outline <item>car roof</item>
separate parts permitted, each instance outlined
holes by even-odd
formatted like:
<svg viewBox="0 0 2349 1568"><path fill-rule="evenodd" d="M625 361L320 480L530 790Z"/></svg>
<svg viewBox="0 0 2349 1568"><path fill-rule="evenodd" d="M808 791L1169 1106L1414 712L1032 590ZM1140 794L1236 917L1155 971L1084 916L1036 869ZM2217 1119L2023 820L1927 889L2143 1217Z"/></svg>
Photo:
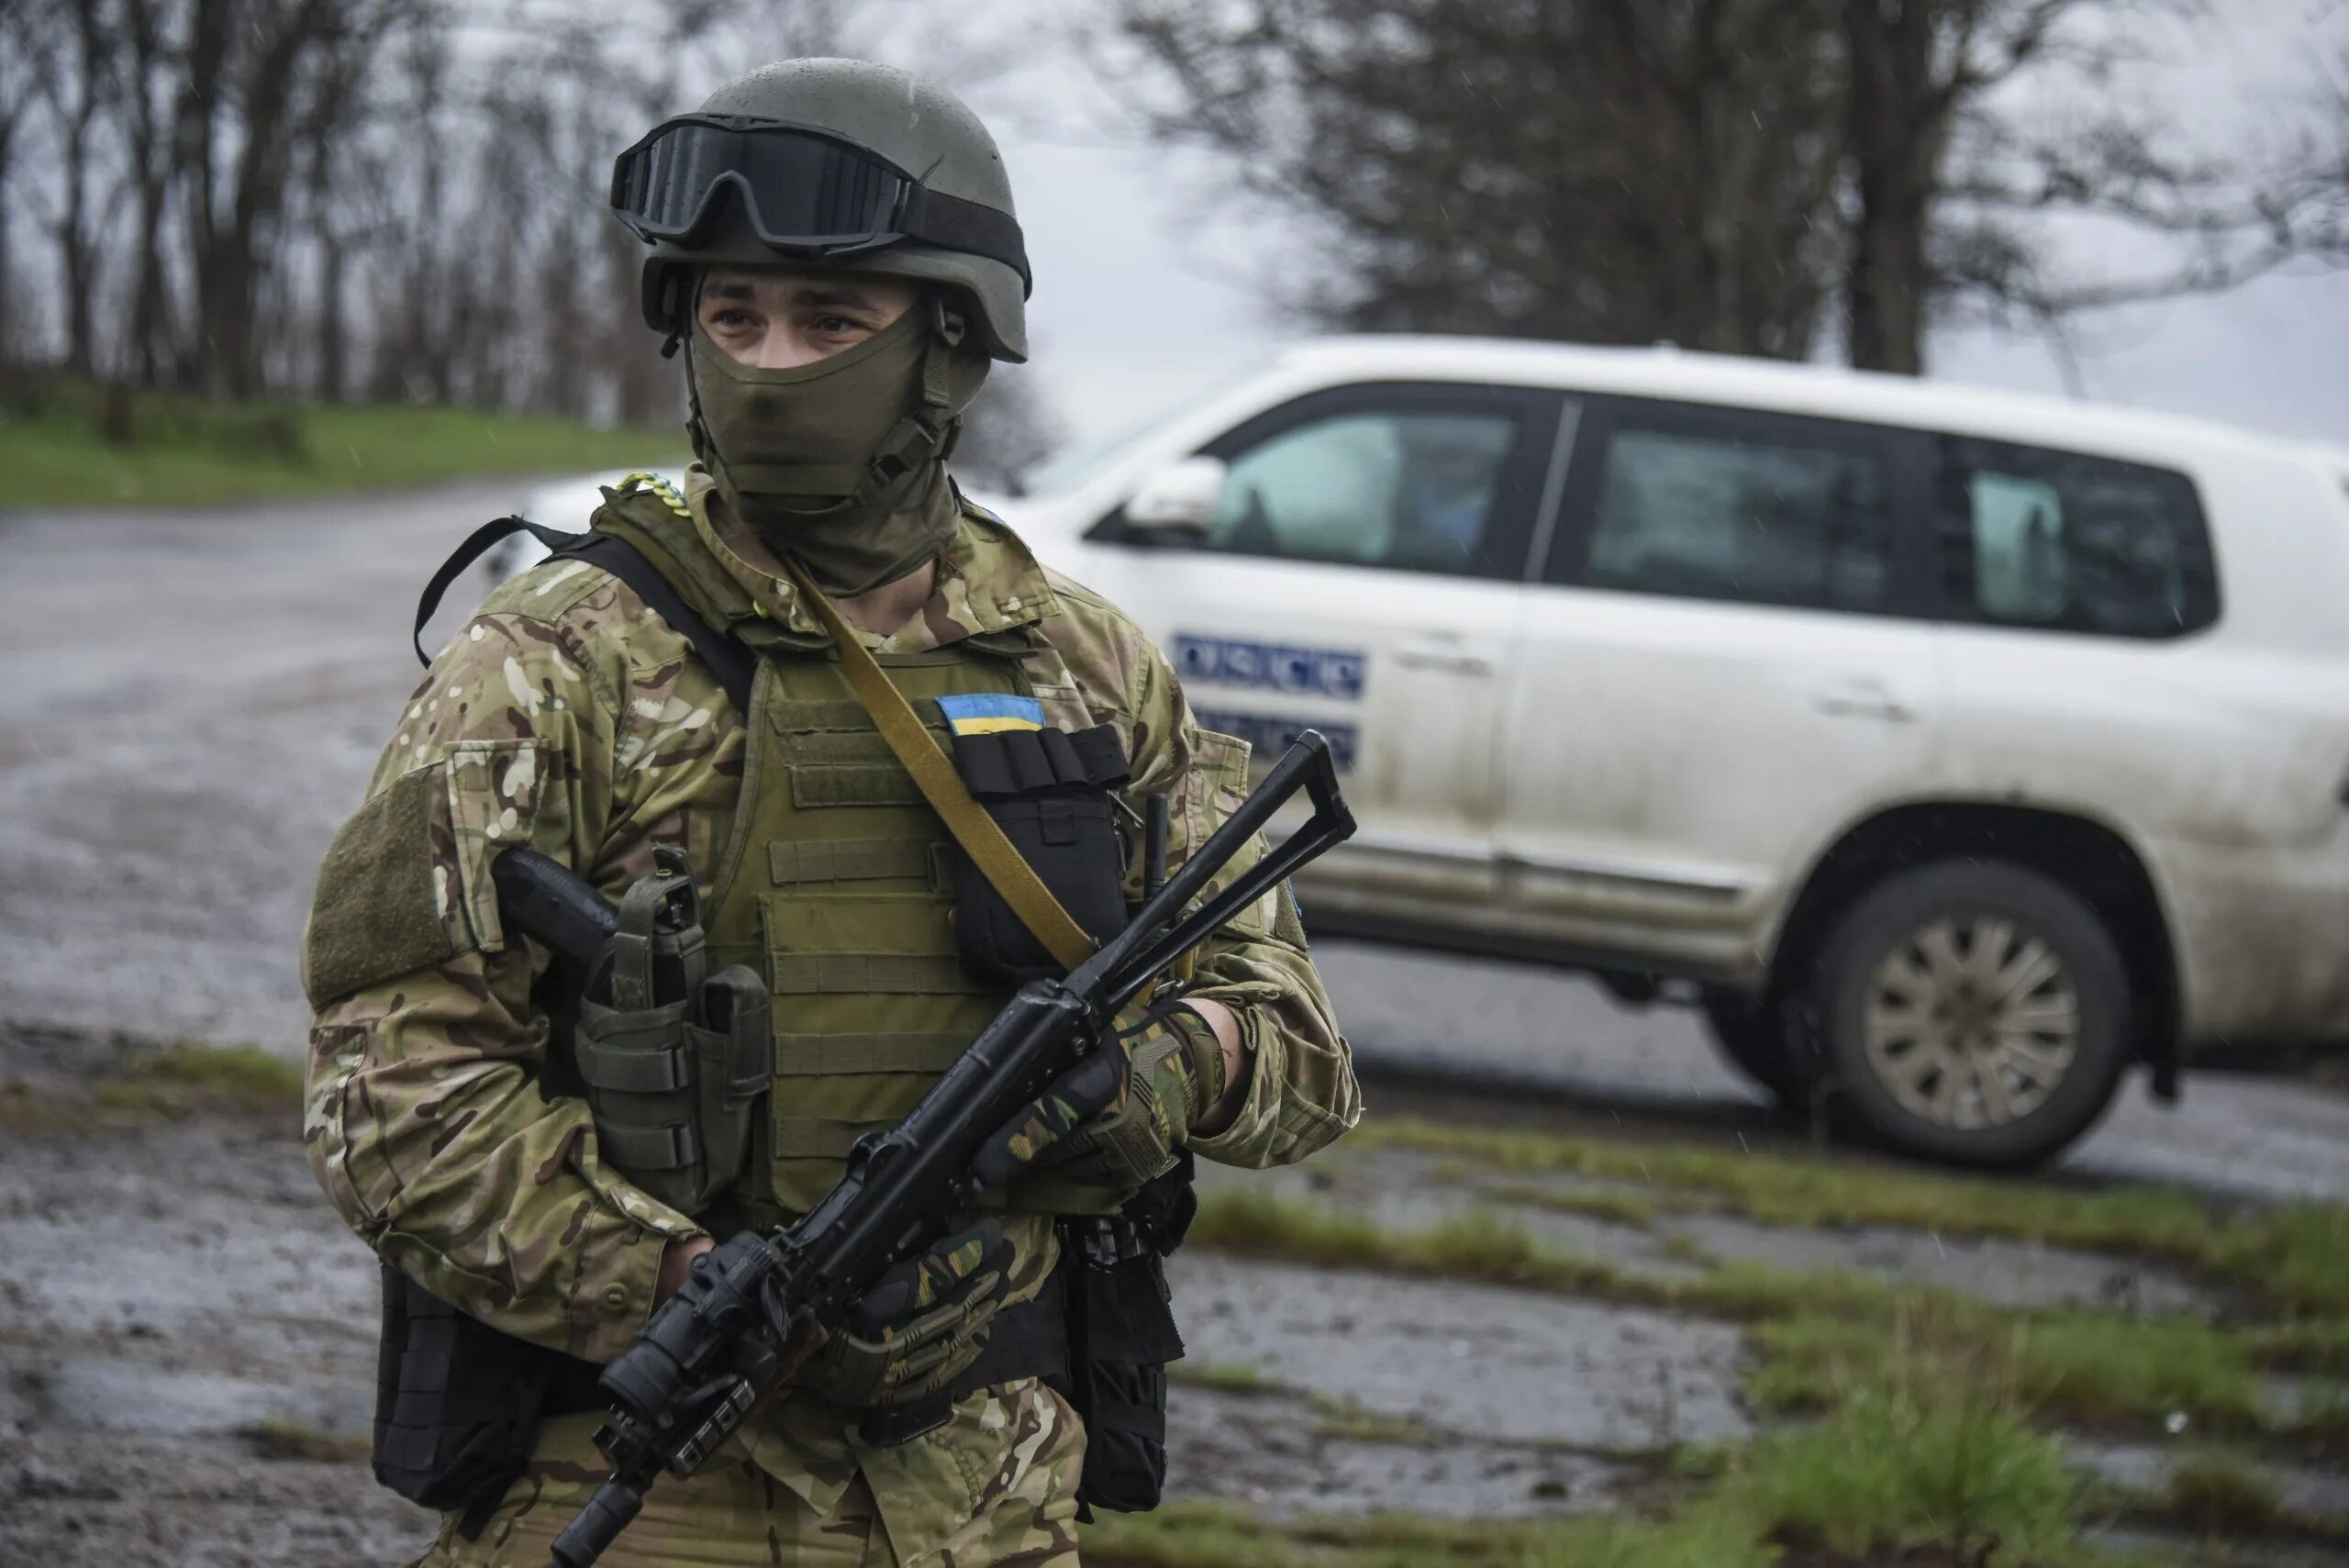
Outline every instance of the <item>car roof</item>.
<svg viewBox="0 0 2349 1568"><path fill-rule="evenodd" d="M1728 406L2092 450L2171 465L2199 451L2314 456L2313 444L2266 436L2217 421L2012 391L1824 366L1686 350L1664 345L1650 348L1608 348L1480 338L1393 334L1330 337L1303 340L1284 349L1279 363L1320 377L1365 376L1500 383Z"/></svg>

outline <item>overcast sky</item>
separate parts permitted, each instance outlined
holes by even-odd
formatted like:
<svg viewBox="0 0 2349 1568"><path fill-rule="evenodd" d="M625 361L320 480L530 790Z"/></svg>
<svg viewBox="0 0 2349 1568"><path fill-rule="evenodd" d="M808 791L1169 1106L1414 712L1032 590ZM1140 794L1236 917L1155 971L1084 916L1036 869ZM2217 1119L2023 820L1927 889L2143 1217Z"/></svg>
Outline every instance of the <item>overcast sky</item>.
<svg viewBox="0 0 2349 1568"><path fill-rule="evenodd" d="M1256 212L1235 222L1215 199L1219 170L1207 156L1139 146L1108 90L1069 51L1052 43L1052 21L1082 0L1001 0L985 10L986 33L972 36L974 7L953 3L943 29L915 18L941 16L927 0L897 0L874 53L929 69L956 83L998 134L1012 177L1037 280L1031 308L1035 376L1076 439L1108 434L1240 373L1300 329L1267 308L1263 281L1275 272L1311 268L1314 258ZM2349 272L2272 277L2230 296L2179 301L2088 319L2079 334L2087 390L2095 399L2177 410L2349 444ZM2276 123L2278 86L2317 57L2349 50L2349 8L2332 0L2211 0L2221 23L2188 49L2156 49L2132 88L2213 146L2234 147ZM1973 332L1933 343L1931 373L1968 383L2062 392L2062 375L2043 345ZM1010 49L975 75L956 66L961 57Z"/></svg>

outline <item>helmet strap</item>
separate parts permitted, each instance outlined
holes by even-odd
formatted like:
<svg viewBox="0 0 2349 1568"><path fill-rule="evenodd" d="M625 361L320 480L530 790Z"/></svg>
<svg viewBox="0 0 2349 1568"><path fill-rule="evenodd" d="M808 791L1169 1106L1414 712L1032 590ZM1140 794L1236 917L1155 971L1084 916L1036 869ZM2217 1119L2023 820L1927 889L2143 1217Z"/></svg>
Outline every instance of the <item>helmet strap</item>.
<svg viewBox="0 0 2349 1568"><path fill-rule="evenodd" d="M822 515L863 507L901 479L930 462L944 462L958 443L962 419L952 412L950 378L953 350L964 341L968 331L963 313L940 295L931 295L932 327L923 362L920 406L897 421L879 445L854 490L829 506L813 509L810 515Z"/></svg>

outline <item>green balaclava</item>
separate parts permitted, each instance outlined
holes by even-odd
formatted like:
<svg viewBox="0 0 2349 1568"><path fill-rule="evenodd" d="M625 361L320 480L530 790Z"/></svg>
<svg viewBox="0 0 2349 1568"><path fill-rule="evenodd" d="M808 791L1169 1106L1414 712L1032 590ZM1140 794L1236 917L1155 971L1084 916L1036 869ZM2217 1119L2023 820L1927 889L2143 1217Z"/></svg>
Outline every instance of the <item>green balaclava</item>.
<svg viewBox="0 0 2349 1568"><path fill-rule="evenodd" d="M851 597L902 577L939 553L953 534L959 507L944 467L963 410L977 393L991 362L983 350L965 340L961 313L937 295L922 299L885 330L831 357L784 370L742 366L709 338L696 317L687 335L696 452L710 472L722 505L777 554L797 561L828 595Z"/></svg>

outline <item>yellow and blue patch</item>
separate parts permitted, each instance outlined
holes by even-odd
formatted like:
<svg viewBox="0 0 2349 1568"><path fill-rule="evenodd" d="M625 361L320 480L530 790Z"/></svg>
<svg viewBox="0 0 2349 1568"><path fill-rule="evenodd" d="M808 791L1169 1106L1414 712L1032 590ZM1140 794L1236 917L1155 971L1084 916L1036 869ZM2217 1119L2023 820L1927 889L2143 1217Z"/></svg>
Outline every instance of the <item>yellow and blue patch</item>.
<svg viewBox="0 0 2349 1568"><path fill-rule="evenodd" d="M1038 730L1044 728L1044 714L1040 701L1032 696L990 694L945 695L936 699L952 732L958 736L988 734L1016 730Z"/></svg>

